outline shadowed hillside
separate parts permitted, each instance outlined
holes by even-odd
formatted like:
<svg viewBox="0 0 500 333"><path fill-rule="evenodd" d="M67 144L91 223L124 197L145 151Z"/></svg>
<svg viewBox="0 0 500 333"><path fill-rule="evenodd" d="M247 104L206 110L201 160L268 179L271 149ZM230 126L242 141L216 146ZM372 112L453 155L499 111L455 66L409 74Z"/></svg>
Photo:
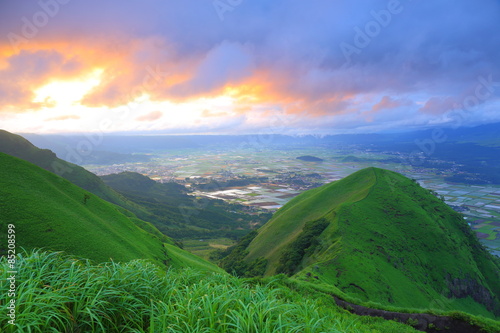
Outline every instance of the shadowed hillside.
<svg viewBox="0 0 500 333"><path fill-rule="evenodd" d="M255 225L260 226L270 218L271 214L250 215L242 212L244 207L236 204L231 204L221 200L206 198L198 198L188 194L188 189L182 185L174 183L159 183L141 174L134 172L124 172L117 174L112 174L100 177L106 184L130 200L139 204L152 214L147 218L161 231L171 236L180 238L185 237L225 237L236 238L246 234Z"/></svg>
<svg viewBox="0 0 500 333"><path fill-rule="evenodd" d="M45 248L57 251L64 251L70 254L100 262L112 259L116 261L128 261L134 259L148 259L163 266L196 267L205 270L218 271L217 267L191 254L176 247L171 239L160 233L154 226L137 218L131 213L120 207L114 205L54 174L40 168L33 164L0 152L0 210L1 214L0 225L1 230L7 230L7 224L15 225L16 243L17 248ZM3 231L0 235L0 254L6 255L7 236Z"/></svg>
<svg viewBox="0 0 500 333"><path fill-rule="evenodd" d="M79 166L60 159L51 151L47 149L41 149L35 146L21 136L13 134L0 129L0 152L26 160L46 170L56 174L66 179L76 185L96 195L105 200L118 205L132 212L141 218L145 218L148 214L145 209L136 204L128 200L103 183L99 177L83 168Z"/></svg>

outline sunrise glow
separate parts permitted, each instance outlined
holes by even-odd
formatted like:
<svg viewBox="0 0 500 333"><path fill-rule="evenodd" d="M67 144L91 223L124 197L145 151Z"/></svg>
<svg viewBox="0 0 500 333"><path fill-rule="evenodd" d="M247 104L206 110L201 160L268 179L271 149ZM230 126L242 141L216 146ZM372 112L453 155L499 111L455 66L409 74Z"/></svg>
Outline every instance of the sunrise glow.
<svg viewBox="0 0 500 333"><path fill-rule="evenodd" d="M453 5L463 31L457 31L457 22L441 20L450 9L445 3L429 5L402 2L392 15L388 24L380 24L371 13L386 13L387 2L379 1L364 5L344 2L311 5L301 2L279 6L275 3L265 10L257 3L241 4L221 17L209 1L189 11L191 5L175 6L168 2L159 2L152 6L135 3L120 4L121 11L116 12L113 2L104 4L91 2L63 5L47 25L30 30L19 17L30 18L41 9L36 3L8 8L0 26L6 38L0 41L0 122L12 130L51 133L96 131L98 123L111 119L114 126L108 131L163 131L167 133L251 133L271 131L268 124L278 117L286 126L286 133L354 133L404 130L408 128L429 128L437 126L453 126L453 114L462 110L471 126L500 120L500 105L498 36L490 33L497 20L498 3L489 0L479 6L465 4ZM91 16L92 4L98 5L101 12L116 13L111 16ZM185 22L196 22L185 28Z"/></svg>
<svg viewBox="0 0 500 333"><path fill-rule="evenodd" d="M76 104L82 100L82 98L101 82L102 69L96 69L86 77L70 81L53 81L41 87L35 91L35 97L33 102L37 103L41 103L50 107L69 107Z"/></svg>

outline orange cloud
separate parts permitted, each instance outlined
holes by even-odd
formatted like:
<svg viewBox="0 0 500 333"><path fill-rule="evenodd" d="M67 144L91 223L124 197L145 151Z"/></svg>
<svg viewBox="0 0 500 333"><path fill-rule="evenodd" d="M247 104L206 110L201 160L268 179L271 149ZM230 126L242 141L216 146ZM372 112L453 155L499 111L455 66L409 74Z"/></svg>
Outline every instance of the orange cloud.
<svg viewBox="0 0 500 333"><path fill-rule="evenodd" d="M372 107L372 111L376 112L381 110L392 109L396 108L403 105L408 105L407 101L396 100L391 98L390 96L384 96L380 101Z"/></svg>
<svg viewBox="0 0 500 333"><path fill-rule="evenodd" d="M153 111L149 113L138 117L135 119L138 121L154 121L160 119L162 116L163 118L163 113L160 111Z"/></svg>
<svg viewBox="0 0 500 333"><path fill-rule="evenodd" d="M216 112L205 109L204 109L201 114L202 117L222 117L230 115L226 112Z"/></svg>
<svg viewBox="0 0 500 333"><path fill-rule="evenodd" d="M72 120L76 120L81 118L80 116L74 115L62 115L64 116L60 116L46 119L46 121L57 121Z"/></svg>
<svg viewBox="0 0 500 333"><path fill-rule="evenodd" d="M340 84L334 73L328 73L317 82L318 73L310 73L305 69L289 68L263 64L258 65L251 61L246 47L229 44L214 46L214 50L180 55L173 46L163 39L156 37L131 39L118 35L100 40L88 39L80 37L71 41L33 40L16 53L12 52L8 45L0 45L0 103L0 109L18 112L52 107L52 99L36 100L35 91L53 82L66 82L83 79L98 69L100 70L99 82L77 102L83 106L113 108L129 104L144 96L152 102L170 101L176 103L190 101L198 98L231 97L235 105L233 111L239 114L249 112L256 105L273 108L279 108L287 114L298 114L314 117L330 114L340 114L349 112L357 94L354 88L339 88ZM234 54L243 57L242 61L235 61L230 69L225 69L224 61Z"/></svg>
<svg viewBox="0 0 500 333"><path fill-rule="evenodd" d="M414 103L408 99L402 98L404 99L395 99L389 96L384 95L381 100L373 105L370 110L362 113L364 115L367 122L373 122L375 115L379 113L384 111L391 110L404 106L409 106ZM364 103L371 104L371 100L366 100Z"/></svg>
<svg viewBox="0 0 500 333"><path fill-rule="evenodd" d="M77 79L93 70L92 61L88 56L89 51L83 47L79 48L75 45L71 45L67 43L38 43L32 42L18 52L9 51L10 45L0 45L1 62L0 76L0 110L7 109L16 112L21 112L54 106L48 99L35 102L36 90L54 81L64 81Z"/></svg>
<svg viewBox="0 0 500 333"><path fill-rule="evenodd" d="M217 93L234 98L237 106L234 111L244 113L251 109L251 106L260 105L264 105L270 107L279 107L287 114L303 115L310 117L317 117L329 114L341 114L350 111L350 105L357 96L357 92L352 89L337 90L336 87L316 89L315 84L311 83L304 89L301 88L302 78L293 71L289 72L272 68L261 68L255 70L252 76L235 84L228 83ZM306 76L307 72L302 75Z"/></svg>
<svg viewBox="0 0 500 333"><path fill-rule="evenodd" d="M0 110L8 109L22 112L51 106L46 102L33 102L36 90L52 82L74 81L82 78L98 68L102 70L101 82L82 99L81 104L90 107L102 106L113 107L127 104L146 94L153 100L161 97L161 90L184 81L189 77L189 72L192 68L190 59L184 59L183 63L178 64L171 60L162 58L162 53L154 46L158 41L154 38L140 40L130 40L126 43L109 44L109 41L101 41L78 39L70 42L40 41L33 41L25 45L17 52L13 52L10 46L5 44L0 45ZM176 69L170 76L169 74L172 68Z"/></svg>

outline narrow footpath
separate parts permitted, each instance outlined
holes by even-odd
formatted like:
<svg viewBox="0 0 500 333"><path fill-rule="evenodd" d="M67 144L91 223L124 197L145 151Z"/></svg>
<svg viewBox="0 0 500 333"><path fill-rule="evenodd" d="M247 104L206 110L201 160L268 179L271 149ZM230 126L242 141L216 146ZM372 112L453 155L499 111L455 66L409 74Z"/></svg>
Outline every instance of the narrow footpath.
<svg viewBox="0 0 500 333"><path fill-rule="evenodd" d="M411 326L420 331L431 333L441 333L445 332L454 333L481 333L481 328L468 322L448 316L439 316L422 313L406 313L394 312L370 308L347 302L333 295L337 305L345 309L354 314L364 316L381 317L388 320L398 321L404 323L416 323L411 325Z"/></svg>

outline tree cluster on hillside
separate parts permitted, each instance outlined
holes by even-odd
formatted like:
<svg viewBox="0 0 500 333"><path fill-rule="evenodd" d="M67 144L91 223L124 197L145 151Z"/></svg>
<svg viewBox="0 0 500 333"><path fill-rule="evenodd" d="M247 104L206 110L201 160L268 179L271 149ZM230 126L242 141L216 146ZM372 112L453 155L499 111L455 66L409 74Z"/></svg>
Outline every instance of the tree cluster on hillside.
<svg viewBox="0 0 500 333"><path fill-rule="evenodd" d="M319 219L319 220L307 222L299 236L287 246L280 259L278 268L276 272L286 274L290 276L296 273L304 256L308 253L312 253L319 243L317 237L327 228L330 223L324 218Z"/></svg>
<svg viewBox="0 0 500 333"><path fill-rule="evenodd" d="M258 234L256 231L253 231L241 239L239 243L234 246L230 247L221 253L222 259L218 265L228 272L236 276L243 277L252 277L261 276L264 274L267 264L267 260L263 258L258 258L250 262L243 260L248 254L248 250L246 249L251 242Z"/></svg>

